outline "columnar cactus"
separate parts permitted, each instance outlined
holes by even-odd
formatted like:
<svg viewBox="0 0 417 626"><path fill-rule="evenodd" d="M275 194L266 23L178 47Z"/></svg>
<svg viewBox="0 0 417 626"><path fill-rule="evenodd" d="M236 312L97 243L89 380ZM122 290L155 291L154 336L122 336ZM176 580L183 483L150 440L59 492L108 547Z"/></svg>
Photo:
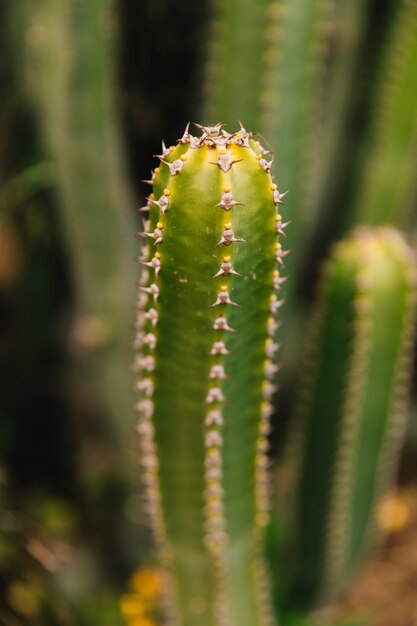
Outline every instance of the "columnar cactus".
<svg viewBox="0 0 417 626"><path fill-rule="evenodd" d="M262 547L263 530L268 519L267 439L274 391L277 313L282 303L279 293L283 279L280 272L286 255L276 237L285 229L279 210L283 197L270 175L271 161L258 141L242 127L231 135L219 125L201 128L201 137L191 136L188 125L177 146L162 147L159 166L152 172L150 182L154 188L143 211L150 213L142 234L147 242L138 261L146 268L140 280L136 346L139 351L136 362L142 471L147 490L147 503L162 562L167 572L168 605L173 622L184 626L263 625L272 621Z"/></svg>
<svg viewBox="0 0 417 626"><path fill-rule="evenodd" d="M375 507L382 492L392 480L404 429L408 386L410 377L416 298L416 276L415 259L399 232L386 227L374 230L361 228L336 247L325 265L305 362L305 376L300 385L301 391L293 443L298 472L296 490L295 554L291 556L295 567L294 580L298 599L305 603L329 597L345 583L367 548L373 535Z"/></svg>
<svg viewBox="0 0 417 626"><path fill-rule="evenodd" d="M403 228L413 220L411 213L415 199L416 146L417 142L417 83L414 69L417 63L417 0L402 0L393 6L393 18L388 31L379 71L379 77L373 97L373 113L368 134L365 138L366 156L356 200L356 220L372 225L391 223Z"/></svg>

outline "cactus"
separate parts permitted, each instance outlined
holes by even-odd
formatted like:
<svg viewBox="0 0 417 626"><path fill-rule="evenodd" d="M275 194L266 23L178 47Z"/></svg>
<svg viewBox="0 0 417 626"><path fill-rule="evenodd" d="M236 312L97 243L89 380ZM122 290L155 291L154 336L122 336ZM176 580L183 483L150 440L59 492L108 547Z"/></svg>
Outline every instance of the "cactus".
<svg viewBox="0 0 417 626"><path fill-rule="evenodd" d="M270 37L276 35L276 26L268 32L268 8L269 0L251 1L234 0L230 2L216 2L212 22L206 73L204 107L203 115L205 119L222 119L227 124L235 124L238 116L249 126L258 128L262 111L262 100L261 95L265 87L265 57Z"/></svg>
<svg viewBox="0 0 417 626"><path fill-rule="evenodd" d="M159 165L151 175L152 192L143 210L151 215L142 234L147 241L139 261L146 268L140 280L136 346L139 352L135 365L140 396L138 402L142 471L147 490L147 504L161 560L167 573L168 605L173 621L184 626L237 624L251 626L267 624L272 620L262 548L263 529L268 519L267 438L274 390L276 313L280 306L281 268L285 254L276 238L286 228L277 210L283 199L270 174L271 161L266 160L262 146L243 128L231 135L219 125L203 127L201 137L191 136L188 125L177 146L166 148L163 142Z"/></svg>
<svg viewBox="0 0 417 626"><path fill-rule="evenodd" d="M415 173L417 161L417 83L414 69L417 63L417 2L413 0L402 0L394 9L394 16L383 53L379 70L379 78L373 98L373 113L368 134L365 138L367 150L356 200L355 217L357 221L371 225L391 223L405 228L410 222L410 214L415 196Z"/></svg>
<svg viewBox="0 0 417 626"><path fill-rule="evenodd" d="M347 128L352 100L350 96L353 90L359 55L363 47L363 40L369 17L371 3L367 0L337 0L333 5L328 21L328 40L326 58L326 68L321 81L321 92L318 123L314 130L314 142L313 153L310 165L308 201L314 215L323 214L323 207L335 191L335 185L340 177L341 169L346 166L345 151L340 151L340 144L346 145Z"/></svg>
<svg viewBox="0 0 417 626"><path fill-rule="evenodd" d="M136 277L131 261L135 254L134 241L134 202L121 157L122 151L114 100L115 72L112 44L115 22L111 1L43 0L35 4L30 2L18 3L11 8L20 44L18 55L23 58L27 93L32 97L43 137L45 153L52 159L66 238L70 248L76 288L77 318L73 335L79 351L87 355L95 386L99 388L104 408L110 416L114 440L124 449L130 437L130 414L133 397L125 371L129 367L131 335L129 320L134 304L130 287Z"/></svg>
<svg viewBox="0 0 417 626"><path fill-rule="evenodd" d="M297 602L309 602L327 599L340 589L349 577L370 543L375 507L381 494L393 476L403 432L406 413L406 399L411 366L411 354L416 293L415 258L401 236L391 228L363 229L357 230L343 242L337 245L325 265L311 330L299 400L297 418L294 422L291 446L297 460L296 512L293 577Z"/></svg>

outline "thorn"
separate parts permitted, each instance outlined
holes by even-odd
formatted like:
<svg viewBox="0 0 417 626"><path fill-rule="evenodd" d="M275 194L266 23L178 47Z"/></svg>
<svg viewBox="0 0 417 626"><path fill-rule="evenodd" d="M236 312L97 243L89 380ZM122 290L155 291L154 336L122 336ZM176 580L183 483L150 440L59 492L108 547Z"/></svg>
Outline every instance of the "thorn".
<svg viewBox="0 0 417 626"><path fill-rule="evenodd" d="M261 417L264 421L265 420L269 419L272 415L273 411L273 406L268 402L263 401L261 405Z"/></svg>
<svg viewBox="0 0 417 626"><path fill-rule="evenodd" d="M166 147L166 146L163 139L162 142L162 151L161 155L152 155L156 158L157 158L162 161L164 159L170 154L170 149Z"/></svg>
<svg viewBox="0 0 417 626"><path fill-rule="evenodd" d="M156 327L159 317L158 311L154 308L150 308L147 312L144 313L144 317L149 320L150 320L153 326Z"/></svg>
<svg viewBox="0 0 417 626"><path fill-rule="evenodd" d="M273 378L275 375L279 370L279 366L268 359L267 358L264 362L264 372L265 376L269 379Z"/></svg>
<svg viewBox="0 0 417 626"><path fill-rule="evenodd" d="M218 160L215 162L208 162L211 164L217 165L223 172L227 173L235 163L237 163L243 160L243 159L232 160L232 159L229 155L225 154L223 155L219 155Z"/></svg>
<svg viewBox="0 0 417 626"><path fill-rule="evenodd" d="M240 307L240 305L236 303L231 300L228 292L226 287L224 286L223 285L220 291L217 296L217 298L214 304L210 305L209 309L210 308L211 308L218 305L225 304L230 304L237 307ZM222 288L225 287L224 289Z"/></svg>
<svg viewBox="0 0 417 626"><path fill-rule="evenodd" d="M211 278L215 278L221 275L226 275L231 274L236 275L241 277L242 275L238 272L234 270L231 262L230 261L230 256L225 256L223 261L220 267L220 270Z"/></svg>
<svg viewBox="0 0 417 626"><path fill-rule="evenodd" d="M215 207L219 207L219 206L223 207L226 211L228 211L234 206L238 205L242 205L243 207L243 203L238 202L233 199L232 193L228 192L226 192L222 194L222 196L221 200L217 205L216 203Z"/></svg>
<svg viewBox="0 0 417 626"><path fill-rule="evenodd" d="M144 369L149 372L153 371L155 368L155 358L151 355L147 355L147 356L140 358L135 362L139 367Z"/></svg>
<svg viewBox="0 0 417 626"><path fill-rule="evenodd" d="M153 258L149 262L145 261L138 261L143 265L152 268L155 270L155 277L157 277L160 271L160 268L161 264L160 259L158 255L158 253L156 253Z"/></svg>
<svg viewBox="0 0 417 626"><path fill-rule="evenodd" d="M284 284L286 282L288 277L287 276L283 277L278 276L274 276L273 281L273 288L276 290L280 290L283 283Z"/></svg>
<svg viewBox="0 0 417 626"><path fill-rule="evenodd" d="M239 119L238 121L240 128L240 130L233 134L233 142L238 145L249 148L250 147L249 140L253 135L253 133L251 132L247 132L242 123Z"/></svg>
<svg viewBox="0 0 417 626"><path fill-rule="evenodd" d="M170 199L169 198L170 193L165 193L170 190L166 189L161 197L157 201L153 199L149 198L148 199L149 202L159 207L159 208L163 214L165 214L169 206Z"/></svg>
<svg viewBox="0 0 417 626"><path fill-rule="evenodd" d="M149 437L153 437L154 433L154 428L152 422L147 420L141 419L140 419L137 424L136 426L136 430L139 434L144 435Z"/></svg>
<svg viewBox="0 0 417 626"><path fill-rule="evenodd" d="M190 136L189 132L190 122L188 122L186 126L183 134L181 138L179 139L178 140L179 143L184 144L189 143L190 141Z"/></svg>
<svg viewBox="0 0 417 626"><path fill-rule="evenodd" d="M223 419L221 413L218 409L211 409L207 414L205 420L205 425L207 426L216 425L220 426L223 425Z"/></svg>
<svg viewBox="0 0 417 626"><path fill-rule="evenodd" d="M226 378L225 371L223 365L219 364L215 364L210 368L209 379L212 380L217 379L221 380L225 380Z"/></svg>
<svg viewBox="0 0 417 626"><path fill-rule="evenodd" d="M275 189L273 189L273 200L275 204L285 204L282 202L282 198L283 198L288 194L289 190L288 190L281 194L277 188L276 189L276 185L274 185ZM271 164L272 166L272 162L271 160Z"/></svg>
<svg viewBox="0 0 417 626"><path fill-rule="evenodd" d="M190 147L194 149L201 147L203 145L203 141L202 138L195 137L190 135Z"/></svg>
<svg viewBox="0 0 417 626"><path fill-rule="evenodd" d="M232 353L231 352L227 350L223 341L216 341L213 345L213 347L210 352L209 354L214 355L220 354L225 355L229 355Z"/></svg>
<svg viewBox="0 0 417 626"><path fill-rule="evenodd" d="M280 344L279 344L275 342L270 338L268 338L265 343L265 353L267 357L272 359L273 358L276 351L280 349Z"/></svg>
<svg viewBox="0 0 417 626"><path fill-rule="evenodd" d="M269 336L272 337L274 336L279 327L279 323L272 317L269 317L267 323L267 331Z"/></svg>
<svg viewBox="0 0 417 626"><path fill-rule="evenodd" d="M208 404L215 402L223 402L225 399L221 389L218 387L214 387L210 389L209 389L205 402Z"/></svg>
<svg viewBox="0 0 417 626"><path fill-rule="evenodd" d="M142 292L147 293L153 296L155 302L157 302L157 301L159 294L159 287L157 284L153 283L148 287L141 287L139 288Z"/></svg>
<svg viewBox="0 0 417 626"><path fill-rule="evenodd" d="M217 242L216 247L222 244L229 245L232 243L244 243L245 241L244 239L240 238L235 238L233 231L231 228L231 223L229 222L225 224L225 228L223 231L222 236L218 243Z"/></svg>
<svg viewBox="0 0 417 626"><path fill-rule="evenodd" d="M137 390L142 392L149 397L153 395L154 389L154 384L151 378L144 378L136 383L136 386Z"/></svg>
<svg viewBox="0 0 417 626"><path fill-rule="evenodd" d="M223 330L231 332L237 332L237 331L229 326L225 317L221 315L214 321L213 329L216 330Z"/></svg>
<svg viewBox="0 0 417 626"><path fill-rule="evenodd" d="M222 446L223 442L222 438L219 432L215 430L210 430L206 433L205 438L205 446L209 448L214 447L218 447Z"/></svg>
<svg viewBox="0 0 417 626"><path fill-rule="evenodd" d="M154 405L151 399L144 399L142 400L141 400L135 404L135 410L140 413L142 414L145 419L150 419L153 415L154 409Z"/></svg>
<svg viewBox="0 0 417 626"><path fill-rule="evenodd" d="M275 385L274 385L268 381L264 381L262 388L263 399L268 402L270 402L273 396L277 390L279 388Z"/></svg>
<svg viewBox="0 0 417 626"><path fill-rule="evenodd" d="M282 266L284 266L283 259L284 258L292 251L290 250L285 250L287 251L282 250L282 247L280 243L277 243L275 247L276 252L275 255L275 260Z"/></svg>
<svg viewBox="0 0 417 626"><path fill-rule="evenodd" d="M165 164L169 169L172 176L174 176L182 171L183 168L185 163L182 159L178 159L170 163L162 159L161 158L161 162Z"/></svg>
<svg viewBox="0 0 417 626"><path fill-rule="evenodd" d="M270 161L269 162L262 158L259 161L259 163L262 168L265 172L270 173L270 170L273 164L273 159Z"/></svg>
<svg viewBox="0 0 417 626"><path fill-rule="evenodd" d="M206 137L217 137L219 134L224 125L225 124L219 123L218 123L214 126L204 126L197 123L193 123L199 130L203 131L203 136L205 132Z"/></svg>
<svg viewBox="0 0 417 626"><path fill-rule="evenodd" d="M143 341L144 344L149 346L150 350L154 350L156 348L157 342L157 337L152 333L148 333L148 334L144 336Z"/></svg>
<svg viewBox="0 0 417 626"><path fill-rule="evenodd" d="M285 303L285 299L278 300L276 296L272 295L270 299L270 309L271 313L276 313L281 306Z"/></svg>

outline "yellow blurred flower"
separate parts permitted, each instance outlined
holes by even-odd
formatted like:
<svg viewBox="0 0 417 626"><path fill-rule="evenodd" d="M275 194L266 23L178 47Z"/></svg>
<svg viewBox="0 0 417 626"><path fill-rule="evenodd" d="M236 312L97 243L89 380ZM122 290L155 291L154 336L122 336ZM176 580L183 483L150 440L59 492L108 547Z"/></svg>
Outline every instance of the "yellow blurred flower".
<svg viewBox="0 0 417 626"><path fill-rule="evenodd" d="M402 531L408 523L410 516L410 494L405 490L400 490L386 495L380 504L377 511L377 518L379 526L385 531L391 533L396 533Z"/></svg>
<svg viewBox="0 0 417 626"><path fill-rule="evenodd" d="M154 620L150 618L146 617L140 617L138 618L134 618L133 620L129 620L128 625L129 626L158 626L158 623Z"/></svg>
<svg viewBox="0 0 417 626"><path fill-rule="evenodd" d="M162 586L161 578L158 570L149 568L139 568L132 574L130 581L130 588L144 598L148 599L152 599L160 594Z"/></svg>
<svg viewBox="0 0 417 626"><path fill-rule="evenodd" d="M8 601L16 612L29 618L33 618L39 611L39 599L29 587L24 582L16 581L8 588L7 597Z"/></svg>
<svg viewBox="0 0 417 626"><path fill-rule="evenodd" d="M138 619L144 617L147 608L141 597L135 593L126 593L121 596L120 601L120 610L124 618L128 620L134 619Z"/></svg>

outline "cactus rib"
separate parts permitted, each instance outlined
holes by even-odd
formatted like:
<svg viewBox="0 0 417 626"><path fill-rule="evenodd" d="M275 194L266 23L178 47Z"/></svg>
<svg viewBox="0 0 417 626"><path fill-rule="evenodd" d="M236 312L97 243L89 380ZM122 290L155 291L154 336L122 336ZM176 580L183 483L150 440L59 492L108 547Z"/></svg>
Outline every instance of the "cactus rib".
<svg viewBox="0 0 417 626"><path fill-rule="evenodd" d="M263 148L243 126L232 135L219 125L202 127L200 138L190 134L188 125L177 146L163 147L159 165L148 180L154 187L144 208L150 215L141 234L147 241L139 262L147 267L140 281L138 334L134 345L141 350L136 362L140 397L137 407L140 414L138 428L142 437L142 463L152 517L151 521L166 570L171 574L173 622L185 625L266 625L273 621L262 551L263 532L268 519L269 497L267 449L272 396L275 390L276 314L282 303L275 293L283 282L280 272L286 253L276 239L286 226L277 210L283 199L270 174L271 162L266 160Z"/></svg>

